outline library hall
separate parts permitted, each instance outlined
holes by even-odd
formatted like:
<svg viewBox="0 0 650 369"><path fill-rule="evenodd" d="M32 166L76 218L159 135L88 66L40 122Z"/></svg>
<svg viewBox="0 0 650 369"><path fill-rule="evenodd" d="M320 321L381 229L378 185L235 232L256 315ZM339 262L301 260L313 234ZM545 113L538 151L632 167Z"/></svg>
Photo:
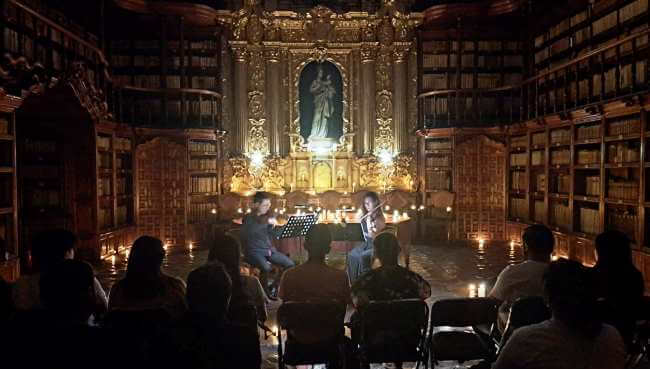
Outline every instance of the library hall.
<svg viewBox="0 0 650 369"><path fill-rule="evenodd" d="M650 271L650 17L648 0L0 0L0 367L16 369L72 368L305 369L650 369Z"/></svg>

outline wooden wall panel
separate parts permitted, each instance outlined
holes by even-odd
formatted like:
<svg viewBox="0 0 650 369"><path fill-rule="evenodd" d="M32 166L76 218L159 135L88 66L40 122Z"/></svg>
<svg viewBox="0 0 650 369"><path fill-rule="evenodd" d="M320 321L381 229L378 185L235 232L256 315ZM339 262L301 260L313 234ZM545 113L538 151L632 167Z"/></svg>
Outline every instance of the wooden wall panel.
<svg viewBox="0 0 650 369"><path fill-rule="evenodd" d="M457 239L472 239L481 238L499 240L506 240L505 223L505 185L504 181L505 163L505 145L483 135L468 137L458 137L455 151L455 162L454 179L456 194Z"/></svg>

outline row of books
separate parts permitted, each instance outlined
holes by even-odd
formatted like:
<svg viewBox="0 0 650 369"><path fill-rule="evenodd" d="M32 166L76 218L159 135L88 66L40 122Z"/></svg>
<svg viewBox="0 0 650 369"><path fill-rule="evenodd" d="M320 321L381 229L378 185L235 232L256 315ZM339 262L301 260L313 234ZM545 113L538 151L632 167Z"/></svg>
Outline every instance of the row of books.
<svg viewBox="0 0 650 369"><path fill-rule="evenodd" d="M510 156L510 165L513 166L523 166L527 165L527 154L525 153L511 153Z"/></svg>
<svg viewBox="0 0 650 369"><path fill-rule="evenodd" d="M589 150L585 149L583 150L578 150L576 154L577 158L577 164L585 165L586 164L596 164L600 162L600 150Z"/></svg>
<svg viewBox="0 0 650 369"><path fill-rule="evenodd" d="M527 147L527 136L523 135L525 136L511 136L510 139L510 146L513 147Z"/></svg>
<svg viewBox="0 0 650 369"><path fill-rule="evenodd" d="M103 136L99 135L96 139L96 145L98 149L109 150L111 149L111 137Z"/></svg>
<svg viewBox="0 0 650 369"><path fill-rule="evenodd" d="M461 44L463 51L473 51L477 49L480 51L486 51L488 52L505 50L510 51L517 51L522 49L522 44L518 41L483 40L477 42L473 41L462 41L462 42L451 40L453 41L445 40L430 40L422 42L422 52L425 54L438 53L442 53L450 51L459 51Z"/></svg>
<svg viewBox="0 0 650 369"><path fill-rule="evenodd" d="M550 133L550 141L551 145L560 144L570 144L571 140L571 133L570 129L555 129L557 130L552 130Z"/></svg>
<svg viewBox="0 0 650 369"><path fill-rule="evenodd" d="M551 206L551 223L557 226L563 227L567 227L567 225L571 223L571 215L570 210L568 205L561 203L553 203Z"/></svg>
<svg viewBox="0 0 650 369"><path fill-rule="evenodd" d="M535 185L536 185L535 191L538 192L545 192L546 190L546 175L544 174L537 174L536 177Z"/></svg>
<svg viewBox="0 0 650 369"><path fill-rule="evenodd" d="M566 194L570 192L571 186L571 176L567 174L559 174L551 177L551 183L552 185L551 192L561 193L562 194Z"/></svg>
<svg viewBox="0 0 650 369"><path fill-rule="evenodd" d="M640 147L637 145L631 145L627 143L623 142L619 142L615 143L611 143L607 145L607 163L617 163L640 162Z"/></svg>
<svg viewBox="0 0 650 369"><path fill-rule="evenodd" d="M637 0L619 9L619 22L624 22L635 17L640 14L644 13L648 11L648 0Z"/></svg>
<svg viewBox="0 0 650 369"><path fill-rule="evenodd" d="M582 125L577 127L576 132L576 136L578 140L599 139L600 137L600 125Z"/></svg>
<svg viewBox="0 0 650 369"><path fill-rule="evenodd" d="M6 118L2 116L0 116L0 135L4 135L11 134L9 127L10 127L9 119Z"/></svg>
<svg viewBox="0 0 650 369"><path fill-rule="evenodd" d="M541 150L531 151L531 165L536 166L545 164L544 163L544 151Z"/></svg>
<svg viewBox="0 0 650 369"><path fill-rule="evenodd" d="M555 150L551 151L551 158L550 160L552 165L565 165L570 164L570 150L566 149L567 150Z"/></svg>
<svg viewBox="0 0 650 369"><path fill-rule="evenodd" d="M451 177L449 172L445 171L429 171L425 173L426 177L426 189L431 191L436 190L447 190L447 191L451 190Z"/></svg>
<svg viewBox="0 0 650 369"><path fill-rule="evenodd" d="M534 221L540 223L544 223L545 221L545 206L544 201L536 200L534 203Z"/></svg>
<svg viewBox="0 0 650 369"><path fill-rule="evenodd" d="M532 145L536 145L537 146L541 145L545 145L546 141L546 134L545 132L541 132L539 133L535 133L531 135L531 137Z"/></svg>
<svg viewBox="0 0 650 369"><path fill-rule="evenodd" d="M124 177L118 177L116 180L116 194L119 196L128 195L132 194L131 191L131 182L130 178Z"/></svg>
<svg viewBox="0 0 650 369"><path fill-rule="evenodd" d="M600 189L601 187L600 176L588 176L584 178L585 182L585 195L588 196L600 196Z"/></svg>
<svg viewBox="0 0 650 369"><path fill-rule="evenodd" d="M611 229L616 229L624 233L632 240L636 239L636 231L638 219L636 215L633 214L622 209L615 209L612 208L608 209L607 222L607 227Z"/></svg>
<svg viewBox="0 0 650 369"><path fill-rule="evenodd" d="M129 216L128 207L125 205L119 205L121 206L117 206L116 212L116 221L118 226L122 226L128 224L129 222Z"/></svg>
<svg viewBox="0 0 650 369"><path fill-rule="evenodd" d="M188 215L190 223L195 223L203 221L215 216L212 212L216 208L216 204L212 203L190 203Z"/></svg>
<svg viewBox="0 0 650 369"><path fill-rule="evenodd" d="M215 159L196 159L194 158L190 160L189 166L190 170L216 170L217 168L217 163Z"/></svg>
<svg viewBox="0 0 650 369"><path fill-rule="evenodd" d="M26 202L32 207L38 208L49 207L60 207L60 200L59 191L55 189L41 188L36 187L31 189L29 191L25 191L25 194L28 198Z"/></svg>
<svg viewBox="0 0 650 369"><path fill-rule="evenodd" d="M580 230L584 233L589 234L596 234L600 233L600 215L599 211L600 210L582 207L578 209L579 211Z"/></svg>
<svg viewBox="0 0 650 369"><path fill-rule="evenodd" d="M98 225L99 229L107 229L112 227L113 225L113 213L111 208L99 208L98 211Z"/></svg>
<svg viewBox="0 0 650 369"><path fill-rule="evenodd" d="M525 199L517 198L510 198L510 216L513 218L519 218L526 219L528 216L528 203Z"/></svg>
<svg viewBox="0 0 650 369"><path fill-rule="evenodd" d="M611 178L608 182L608 187L607 191L608 197L615 199L637 201L639 195L638 182L634 181L629 181L611 180Z"/></svg>
<svg viewBox="0 0 650 369"><path fill-rule="evenodd" d="M451 140L447 139L427 139L425 142L425 149L428 150L442 150L451 149L452 144Z"/></svg>
<svg viewBox="0 0 650 369"><path fill-rule="evenodd" d="M99 197L104 196L111 196L113 192L112 187L112 183L111 178L107 177L98 177L97 182L98 180L98 195Z"/></svg>
<svg viewBox="0 0 650 369"><path fill-rule="evenodd" d="M527 190L527 177L525 172L522 172L516 171L511 173L511 189L519 191L520 190Z"/></svg>
<svg viewBox="0 0 650 369"><path fill-rule="evenodd" d="M638 117L629 118L616 121L612 121L608 123L608 135L611 136L625 135L632 134L636 134L640 133L640 121Z"/></svg>
<svg viewBox="0 0 650 369"><path fill-rule="evenodd" d="M190 177L190 193L212 193L217 192L218 185L216 177Z"/></svg>
<svg viewBox="0 0 650 369"><path fill-rule="evenodd" d="M202 153L207 152L215 153L217 151L217 147L216 143L211 142L199 141L190 141L189 146L189 150L191 153L194 152L198 152Z"/></svg>
<svg viewBox="0 0 650 369"><path fill-rule="evenodd" d="M112 168L112 154L109 152L99 152L98 155L98 167L104 169L108 169Z"/></svg>
<svg viewBox="0 0 650 369"><path fill-rule="evenodd" d="M114 141L114 145L116 150L129 151L131 151L132 145L132 140L129 138L115 137Z"/></svg>

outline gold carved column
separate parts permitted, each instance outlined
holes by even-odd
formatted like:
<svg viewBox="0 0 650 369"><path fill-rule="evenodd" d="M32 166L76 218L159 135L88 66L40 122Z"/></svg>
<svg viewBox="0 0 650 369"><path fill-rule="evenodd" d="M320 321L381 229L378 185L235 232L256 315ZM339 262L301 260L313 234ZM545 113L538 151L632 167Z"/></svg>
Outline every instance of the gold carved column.
<svg viewBox="0 0 650 369"><path fill-rule="evenodd" d="M267 117L269 121L269 153L273 156L281 155L280 148L281 138L280 133L282 125L281 118L281 112L282 106L280 93L281 89L281 73L282 69L280 64L281 50L278 45L266 45L265 53L266 67L266 91L271 92L266 96L267 112Z"/></svg>
<svg viewBox="0 0 650 369"><path fill-rule="evenodd" d="M248 121L249 125L248 132L248 142L247 153L260 153L266 156L269 152L269 134L267 125L265 124L266 120L265 92L266 84L266 70L263 49L259 46L249 46L249 53L248 110Z"/></svg>
<svg viewBox="0 0 650 369"><path fill-rule="evenodd" d="M394 52L393 75L393 96L394 106L393 113L395 144L395 153L400 153L408 151L408 141L409 137L408 122L408 66L408 58L409 56L408 43L401 44L396 43Z"/></svg>
<svg viewBox="0 0 650 369"><path fill-rule="evenodd" d="M363 154L372 154L374 151L374 141L375 133L374 131L376 119L375 110L375 102L376 80L375 71L376 61L376 43L364 43L360 51L361 61L361 80L362 84L360 105L361 111L361 133L363 137Z"/></svg>
<svg viewBox="0 0 650 369"><path fill-rule="evenodd" d="M246 46L242 45L232 46L234 58L234 107L235 127L233 141L233 150L237 153L242 154L246 152L248 120L248 109L247 105L248 99L247 93L248 71L248 52Z"/></svg>

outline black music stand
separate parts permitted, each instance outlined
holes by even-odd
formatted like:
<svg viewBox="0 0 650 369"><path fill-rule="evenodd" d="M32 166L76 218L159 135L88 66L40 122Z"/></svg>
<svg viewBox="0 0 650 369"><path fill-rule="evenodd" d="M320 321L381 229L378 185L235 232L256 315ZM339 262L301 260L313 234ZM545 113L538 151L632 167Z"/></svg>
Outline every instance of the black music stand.
<svg viewBox="0 0 650 369"><path fill-rule="evenodd" d="M299 215L294 215L290 216L286 224L284 225L280 235L277 236L277 239L281 239L299 237L304 237L312 226L317 222L318 218L316 214L312 213L313 214ZM302 239L300 239L300 248L301 258L303 258L303 252Z"/></svg>

